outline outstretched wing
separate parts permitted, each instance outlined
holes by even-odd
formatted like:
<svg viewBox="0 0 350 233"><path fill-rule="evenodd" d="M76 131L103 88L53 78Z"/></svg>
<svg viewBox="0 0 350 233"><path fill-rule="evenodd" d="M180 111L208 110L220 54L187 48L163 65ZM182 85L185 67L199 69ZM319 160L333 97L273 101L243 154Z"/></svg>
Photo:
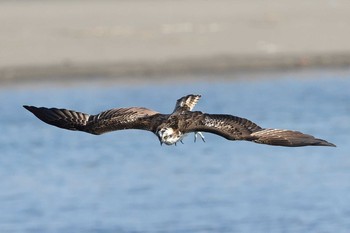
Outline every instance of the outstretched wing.
<svg viewBox="0 0 350 233"><path fill-rule="evenodd" d="M193 112L192 116L187 120L185 128L186 133L193 132L200 132L198 131L213 133L221 136L229 140L246 140L250 138L251 133L255 132L262 129L261 127L250 121L246 119L235 116L222 114L202 114L199 112Z"/></svg>
<svg viewBox="0 0 350 233"><path fill-rule="evenodd" d="M177 100L175 107L173 112L182 111L191 111L197 103L201 97L201 95L195 95L191 94L186 96L185 96Z"/></svg>
<svg viewBox="0 0 350 233"><path fill-rule="evenodd" d="M154 131L152 124L152 116L159 115L158 112L145 108L138 107L124 108L118 108L105 111L95 115L91 115L71 110L63 109L28 106L23 106L41 120L48 124L65 129L82 131L97 135L112 131L126 129L140 129Z"/></svg>
<svg viewBox="0 0 350 233"><path fill-rule="evenodd" d="M146 108L140 107L132 107L130 108L122 108L112 109L90 117L87 126L87 130L95 134L100 134L112 131L126 129L137 129L146 130L154 132L156 125L154 125L154 119L158 119L161 114L152 110Z"/></svg>
<svg viewBox="0 0 350 233"><path fill-rule="evenodd" d="M304 146L335 146L335 145L324 140L313 137L313 136L296 131L275 129L264 129L252 122L246 119L230 115L202 114L197 115L193 120L193 123L189 123L186 128L186 132L193 132L200 131L213 133L221 136L229 140L243 140L252 141L258 143L279 146L297 147Z"/></svg>

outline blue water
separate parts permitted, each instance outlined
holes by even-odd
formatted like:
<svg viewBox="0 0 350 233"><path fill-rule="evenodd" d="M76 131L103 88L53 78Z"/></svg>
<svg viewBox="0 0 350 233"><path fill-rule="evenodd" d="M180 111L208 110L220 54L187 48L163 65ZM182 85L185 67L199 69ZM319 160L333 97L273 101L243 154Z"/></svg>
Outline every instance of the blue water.
<svg viewBox="0 0 350 233"><path fill-rule="evenodd" d="M306 232L311 233L350 232L350 72L341 75L329 73L319 79L313 72L305 74L274 74L278 78L258 80L242 80L231 82L215 82L172 84L130 86L126 85L84 85L80 87L10 88L0 90L0 232L108 233L112 232L131 233L151 232L188 233L216 232L261 233L277 233ZM338 147L312 147L292 148L274 147L245 142L232 142L214 135L206 134L206 143L199 141L193 143L193 135L188 136L179 146L160 146L156 137L149 132L132 130L115 132L99 136L63 130L42 123L23 108L23 104L73 109L89 113L96 113L114 107L143 106L162 112L171 112L176 99L190 93L199 93L203 95L195 110L214 113L227 113L248 118L264 127L293 129L308 133L335 143Z"/></svg>

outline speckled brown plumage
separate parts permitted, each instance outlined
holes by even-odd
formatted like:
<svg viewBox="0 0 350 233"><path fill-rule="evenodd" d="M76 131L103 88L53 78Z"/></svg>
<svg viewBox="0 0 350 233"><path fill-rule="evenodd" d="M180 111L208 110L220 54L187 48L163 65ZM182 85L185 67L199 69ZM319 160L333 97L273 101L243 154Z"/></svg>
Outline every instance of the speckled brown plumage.
<svg viewBox="0 0 350 233"><path fill-rule="evenodd" d="M192 111L201 96L199 95L188 95L177 100L175 108L172 114L162 114L146 108L141 107L119 108L111 109L100 113L96 115L92 115L65 109L25 106L24 107L45 123L65 129L82 131L97 135L117 130L132 129L138 129L150 131L156 134L161 143L174 144L178 141L182 141L184 135L190 133L206 132L219 135L229 140L245 140L263 144L294 147L305 146L336 146L324 140L297 131L278 129L265 129L261 127L249 120L235 116L222 114L209 114L198 111ZM169 136L169 142L165 141Z"/></svg>

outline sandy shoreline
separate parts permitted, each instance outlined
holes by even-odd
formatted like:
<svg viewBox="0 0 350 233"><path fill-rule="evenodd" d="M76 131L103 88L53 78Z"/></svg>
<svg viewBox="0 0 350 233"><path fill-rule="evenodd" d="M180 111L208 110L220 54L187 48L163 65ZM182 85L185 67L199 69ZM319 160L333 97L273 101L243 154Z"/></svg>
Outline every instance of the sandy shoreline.
<svg viewBox="0 0 350 233"><path fill-rule="evenodd" d="M183 1L158 1L154 0L134 1L61 1L0 1L0 85L17 84L32 82L56 80L88 80L92 77L106 77L117 81L126 76L144 76L151 77L164 74L177 74L237 71L250 71L315 67L350 67L350 61L350 4L347 0L329 1L293 1L289 0L262 2L258 0L237 2L224 0L212 1L191 0Z"/></svg>
<svg viewBox="0 0 350 233"><path fill-rule="evenodd" d="M172 75L178 75L209 73L225 73L230 72L234 73L251 72L266 72L285 70L292 70L320 68L346 68L350 66L350 54L321 54L323 55L303 56L293 56L255 57L227 57L223 56L205 59L187 59L155 63L140 62L102 64L62 64L47 66L23 66L7 68L0 70L0 85L17 85L35 82L73 82L86 81L100 79L119 82L142 81L142 79L160 79L161 76L163 80ZM232 80L236 77L232 75Z"/></svg>

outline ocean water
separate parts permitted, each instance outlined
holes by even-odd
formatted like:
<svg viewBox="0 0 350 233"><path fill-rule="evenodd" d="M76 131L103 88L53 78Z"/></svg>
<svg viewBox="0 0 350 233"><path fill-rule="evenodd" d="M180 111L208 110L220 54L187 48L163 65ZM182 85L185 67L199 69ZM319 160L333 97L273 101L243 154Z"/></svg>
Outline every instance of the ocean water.
<svg viewBox="0 0 350 233"><path fill-rule="evenodd" d="M307 73L284 73L274 74L275 78L245 79L229 82L215 81L151 85L89 85L62 87L20 88L0 88L0 232L97 233L119 232L124 233L162 232L177 233L227 232L250 233L292 233L296 232L323 233L331 232L345 233L350 231L350 72ZM173 110L176 99L190 93L202 93L202 98L195 109L211 113L225 113L248 118L263 127L295 129L335 143L337 147L312 147L290 148L266 146L248 142L228 141L218 136L205 133L206 143L199 140L194 144L193 134L185 138L184 143L176 146L160 146L156 137L149 132L132 130L114 132L98 136L55 128L40 121L21 106L29 105L66 108L93 114L113 107L144 106L167 114Z"/></svg>

